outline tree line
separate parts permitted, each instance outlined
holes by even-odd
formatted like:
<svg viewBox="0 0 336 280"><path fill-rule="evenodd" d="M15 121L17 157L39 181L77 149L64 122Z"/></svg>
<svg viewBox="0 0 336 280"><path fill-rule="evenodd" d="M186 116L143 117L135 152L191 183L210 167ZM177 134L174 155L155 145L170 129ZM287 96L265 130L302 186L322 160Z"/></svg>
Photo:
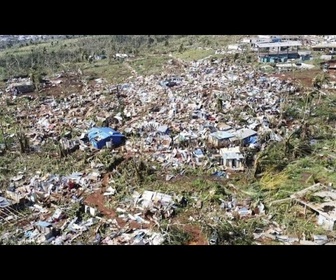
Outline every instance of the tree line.
<svg viewBox="0 0 336 280"><path fill-rule="evenodd" d="M91 56L98 55L105 55L111 63L116 53L120 53L137 54L141 51L152 47L161 44L167 45L169 40L175 37L181 37L176 35L95 35L93 36L85 36L73 39L74 38L61 40L62 39L50 40L49 44L34 42L30 51L20 52L20 47L16 47L15 51L6 50L4 55L0 55L0 74L4 80L14 76L27 75L31 72L31 69L39 69L45 72L54 72L62 69L62 64L69 63L78 63L88 61Z"/></svg>

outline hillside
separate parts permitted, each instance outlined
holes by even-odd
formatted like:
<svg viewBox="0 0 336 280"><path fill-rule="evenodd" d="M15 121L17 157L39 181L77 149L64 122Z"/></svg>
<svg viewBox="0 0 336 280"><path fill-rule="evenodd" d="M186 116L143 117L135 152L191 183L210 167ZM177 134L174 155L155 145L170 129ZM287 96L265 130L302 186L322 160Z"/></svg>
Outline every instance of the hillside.
<svg viewBox="0 0 336 280"><path fill-rule="evenodd" d="M249 48L237 54L228 50L228 45L235 44L245 36L175 36L138 36L107 35L51 39L8 47L0 52L1 100L0 163L0 180L2 188L0 195L0 239L3 244L184 244L196 245L217 244L223 245L250 244L319 244L332 243L335 235L332 227L336 148L335 135L335 113L336 91L331 87L324 86L336 80L332 71L325 72L318 67L281 72L272 64L266 68ZM91 127L110 127L126 136L124 144L96 150L87 138ZM13 89L23 83L35 89L13 94ZM318 66L319 58L306 64Z"/></svg>

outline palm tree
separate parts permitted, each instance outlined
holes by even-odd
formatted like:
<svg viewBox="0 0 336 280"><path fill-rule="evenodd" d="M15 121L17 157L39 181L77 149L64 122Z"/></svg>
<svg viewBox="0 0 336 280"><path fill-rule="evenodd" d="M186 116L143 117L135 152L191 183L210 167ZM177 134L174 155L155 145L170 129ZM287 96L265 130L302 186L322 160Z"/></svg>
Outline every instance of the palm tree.
<svg viewBox="0 0 336 280"><path fill-rule="evenodd" d="M306 117L306 112L308 109L308 117L310 117L311 113L311 108L312 102L316 96L318 94L319 94L318 90L314 90L306 93L305 100L305 105L303 119L302 121L303 123Z"/></svg>
<svg viewBox="0 0 336 280"><path fill-rule="evenodd" d="M36 69L32 69L29 75L29 77L34 86L36 90L39 90L43 79L42 80L42 75L40 71Z"/></svg>
<svg viewBox="0 0 336 280"><path fill-rule="evenodd" d="M311 130L309 129L308 124L307 122L303 122L299 128L294 131L285 139L283 143L284 145L284 153L285 157L295 159L309 154L312 152L312 148L309 142L309 135L311 134Z"/></svg>
<svg viewBox="0 0 336 280"><path fill-rule="evenodd" d="M6 150L10 149L9 148L9 147L6 135L4 131L4 128L2 124L1 126L1 137L4 143L5 149Z"/></svg>
<svg viewBox="0 0 336 280"><path fill-rule="evenodd" d="M20 131L18 132L17 133L17 137L19 142L20 148L21 153L25 153L28 152L29 148L29 140L24 132Z"/></svg>
<svg viewBox="0 0 336 280"><path fill-rule="evenodd" d="M280 120L282 120L285 112L287 110L284 108L287 108L289 103L289 95L290 91L287 91L286 94L285 94L283 99L284 99L280 104Z"/></svg>
<svg viewBox="0 0 336 280"><path fill-rule="evenodd" d="M330 82L330 78L328 74L324 72L317 74L314 78L313 77L312 84L315 90L319 93L318 104L320 103L321 97L321 92L320 90L323 86L324 85L329 83Z"/></svg>
<svg viewBox="0 0 336 280"><path fill-rule="evenodd" d="M174 139L176 135L176 133L172 131L170 134L171 142L171 144L170 144L173 149L174 147L174 143L175 145L174 140Z"/></svg>
<svg viewBox="0 0 336 280"><path fill-rule="evenodd" d="M292 142L292 148L290 152L290 155L292 159L296 159L311 154L312 150L312 148L308 140L294 139Z"/></svg>
<svg viewBox="0 0 336 280"><path fill-rule="evenodd" d="M257 178L259 174L260 174L264 172L266 168L265 159L267 159L267 153L264 152L260 152L255 155L254 164L254 178Z"/></svg>

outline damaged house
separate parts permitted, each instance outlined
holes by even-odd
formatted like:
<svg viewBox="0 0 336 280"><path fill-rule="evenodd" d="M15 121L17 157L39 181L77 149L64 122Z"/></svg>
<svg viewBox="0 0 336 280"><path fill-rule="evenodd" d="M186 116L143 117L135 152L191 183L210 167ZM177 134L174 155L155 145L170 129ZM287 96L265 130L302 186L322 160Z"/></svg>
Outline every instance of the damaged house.
<svg viewBox="0 0 336 280"><path fill-rule="evenodd" d="M320 65L321 69L334 70L336 70L336 60L332 59L333 60L324 61L320 63Z"/></svg>
<svg viewBox="0 0 336 280"><path fill-rule="evenodd" d="M230 144L230 139L234 137L234 135L229 132L225 131L217 131L210 134L208 140L210 144L217 148L225 147L226 146Z"/></svg>
<svg viewBox="0 0 336 280"><path fill-rule="evenodd" d="M88 138L94 148L101 149L105 147L118 146L124 143L126 139L124 135L117 131L111 128L107 127L92 127L88 132Z"/></svg>
<svg viewBox="0 0 336 280"><path fill-rule="evenodd" d="M243 146L257 143L257 132L254 130L247 128L243 128L238 130L233 133L235 137L234 139L232 140L236 140L235 138L236 138L240 141L242 141Z"/></svg>
<svg viewBox="0 0 336 280"><path fill-rule="evenodd" d="M302 45L303 44L299 41L283 41L281 40L277 42L266 42L258 43L256 44L256 48L258 53L258 57L260 62L272 62L276 63L281 62L285 62L289 59L297 59L301 57L298 53L299 49Z"/></svg>
<svg viewBox="0 0 336 280"><path fill-rule="evenodd" d="M204 162L205 156L202 150L203 149L198 148L194 150L193 154L195 158L196 164L198 165L202 164L203 160Z"/></svg>
<svg viewBox="0 0 336 280"><path fill-rule="evenodd" d="M222 148L221 147L220 152L222 163L221 161L222 165L228 168L233 169L243 170L244 168L244 157L240 151L240 147L238 146L234 147Z"/></svg>

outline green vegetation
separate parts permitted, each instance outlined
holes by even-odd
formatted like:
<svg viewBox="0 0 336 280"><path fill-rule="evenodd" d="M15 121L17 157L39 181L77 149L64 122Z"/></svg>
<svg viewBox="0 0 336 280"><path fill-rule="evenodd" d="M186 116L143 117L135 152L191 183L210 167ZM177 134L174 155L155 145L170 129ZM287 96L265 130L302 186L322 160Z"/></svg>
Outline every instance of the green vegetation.
<svg viewBox="0 0 336 280"><path fill-rule="evenodd" d="M134 59L130 59L130 65L141 74L161 73L162 66L169 58L169 54L188 60L191 60L203 58L214 53L213 48L219 48L235 41L240 36L203 36L161 35L97 35L95 36L85 36L61 40L52 40L45 42L35 42L25 45L14 46L6 49L0 52L0 79L5 80L15 76L21 76L28 75L34 70L41 73L50 74L63 70L74 71L80 68L95 73L101 77L107 79L112 82L123 77L127 78L129 74L123 64L123 60L114 58L116 53L125 53L129 55L135 55ZM92 58L97 55L106 57L106 59L96 61Z"/></svg>
<svg viewBox="0 0 336 280"><path fill-rule="evenodd" d="M182 50L180 53L176 54L176 57L187 61L200 60L215 54L215 51L211 49L210 50L206 49L186 49L188 50L183 49Z"/></svg>
<svg viewBox="0 0 336 280"><path fill-rule="evenodd" d="M167 62L169 58L169 57L165 55L158 56L146 55L148 56L141 57L137 59L131 60L129 64L134 70L138 75L142 75L159 74L162 72L162 68Z"/></svg>
<svg viewBox="0 0 336 280"><path fill-rule="evenodd" d="M176 200L183 196L188 202L186 206L177 210L176 217L172 218L173 225L167 226L167 244L188 244L194 239L179 223L187 224L190 217L194 217L193 225L197 225L208 238L214 230L218 233L219 244L253 244L253 234L256 228L265 228L273 221L286 229L286 234L301 237L326 232L315 224L316 215L311 212L302 213L302 208L291 200L272 204L274 201L289 198L292 194L317 182L328 183L336 183L336 143L335 136L336 114L333 108L336 103L336 93L331 91L326 95L319 90L329 79L318 70L315 79L311 79L311 87L307 87L297 95L288 96L282 114L286 117L290 117L299 127L292 133L285 136L283 141L273 143L257 156L255 165L237 177L216 181L211 175L211 170L194 169L184 169L184 176L177 176L183 170L175 171L176 178L171 181L166 181L143 159L126 159L103 150L98 152L85 152L78 150L71 154L60 157L59 148L53 141L47 141L40 152L31 152L32 143L27 140L25 128L16 118L17 108L29 106L26 99L5 100L0 109L0 143L9 146L14 143L16 148L11 150L6 148L4 154L0 156L0 184L4 187L8 185L9 178L24 170L31 173L39 169L43 173L53 173L62 175L85 170L90 162L102 163L106 173L116 170L119 175L114 177L114 187L117 194L107 204L109 208L115 207L119 200L131 195L133 191L151 190L173 195ZM187 61L202 59L211 56L218 58L224 58L241 63L255 63L248 51L242 55L215 55L215 50L235 42L240 36L164 36L140 35L134 36L112 35L110 36L87 36L12 47L0 52L0 87L4 90L6 80L16 76L24 75L33 77L34 83L38 85L44 75L81 70L88 80L103 78L113 84L121 83L131 76L140 75L161 74L166 63L173 59ZM261 201L265 206L269 220L256 216L250 219L235 217L230 220L224 217L223 211L220 207L222 200L230 200L233 196L242 200L249 198L255 208ZM131 56L127 60L115 58L115 53L125 53ZM292 74L297 80L307 73L303 71ZM222 111L222 99L217 99L217 111ZM91 58L96 55L103 55L105 59L95 60ZM213 224L203 220L212 221L217 217L220 222ZM77 212L78 204L74 206L69 212ZM310 139L316 139L317 143L311 144ZM203 205L195 207L200 200ZM207 216L214 211L214 217Z"/></svg>

